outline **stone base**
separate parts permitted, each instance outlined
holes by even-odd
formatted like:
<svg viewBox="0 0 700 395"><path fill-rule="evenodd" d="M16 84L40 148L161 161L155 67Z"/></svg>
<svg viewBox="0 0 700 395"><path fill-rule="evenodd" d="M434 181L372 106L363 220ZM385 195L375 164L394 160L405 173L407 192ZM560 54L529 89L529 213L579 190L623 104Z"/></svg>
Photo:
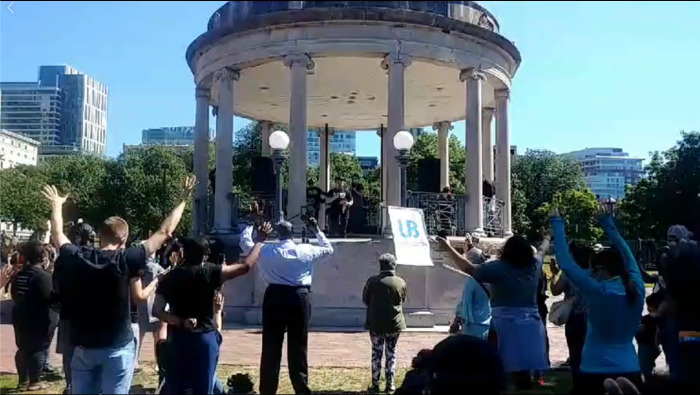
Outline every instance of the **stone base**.
<svg viewBox="0 0 700 395"><path fill-rule="evenodd" d="M336 251L333 256L315 263L314 268L312 291L312 327L363 327L365 320L366 308L362 301L362 292L367 279L379 272L378 257L385 252L394 252L392 239L363 238L361 239L330 239ZM407 298L404 304L404 309L409 326L422 327L431 327L435 325L446 325L453 315L461 296L464 274L444 267L439 253L433 252L434 267L397 266L397 274L407 282ZM261 310L266 284L255 268L250 274L233 280L226 284L223 291L226 297L225 320L230 323L245 325L261 325Z"/></svg>

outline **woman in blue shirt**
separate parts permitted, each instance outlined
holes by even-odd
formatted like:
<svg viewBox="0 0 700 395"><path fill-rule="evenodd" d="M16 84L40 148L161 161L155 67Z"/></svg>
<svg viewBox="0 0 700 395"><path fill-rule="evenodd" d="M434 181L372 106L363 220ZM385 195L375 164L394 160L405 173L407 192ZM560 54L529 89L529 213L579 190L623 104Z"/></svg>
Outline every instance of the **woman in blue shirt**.
<svg viewBox="0 0 700 395"><path fill-rule="evenodd" d="M609 240L615 248L596 253L591 263L592 273L579 266L572 257L566 241L564 221L559 215L558 208L553 208L551 216L551 223L554 236L556 255L561 268L584 302L587 308L587 331L582 358L579 391L583 393L604 393L603 382L608 378L626 377L637 384L641 382L640 368L633 341L643 310L645 290L641 275L631 250L615 227L612 217L606 213L600 219L600 224Z"/></svg>
<svg viewBox="0 0 700 395"><path fill-rule="evenodd" d="M544 326L540 318L537 302L538 284L542 267L541 253L534 254L532 247L527 240L520 236L513 236L507 240L500 254L500 259L478 265L475 265L449 245L445 239L437 239L462 271L473 277L476 281L490 285L493 327L498 335L498 350L506 371L512 374L516 386L523 389L531 386L530 371L545 370L549 368L547 359ZM548 247L548 239L539 250L544 252Z"/></svg>

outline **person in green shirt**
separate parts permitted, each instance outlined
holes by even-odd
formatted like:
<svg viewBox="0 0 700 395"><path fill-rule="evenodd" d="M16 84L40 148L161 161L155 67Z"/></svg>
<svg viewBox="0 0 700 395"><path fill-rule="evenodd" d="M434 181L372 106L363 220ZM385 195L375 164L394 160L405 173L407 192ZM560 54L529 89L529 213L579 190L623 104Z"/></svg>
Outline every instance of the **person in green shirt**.
<svg viewBox="0 0 700 395"><path fill-rule="evenodd" d="M367 307L367 311L365 328L369 330L372 344L372 381L371 392L378 392L381 373L382 356L385 351L386 357L385 373L386 377L386 392L393 392L395 388L396 348L400 332L406 328L402 307L406 297L407 291L406 282L395 274L396 260L394 255L387 253L379 256L380 273L368 279L363 291L363 302Z"/></svg>

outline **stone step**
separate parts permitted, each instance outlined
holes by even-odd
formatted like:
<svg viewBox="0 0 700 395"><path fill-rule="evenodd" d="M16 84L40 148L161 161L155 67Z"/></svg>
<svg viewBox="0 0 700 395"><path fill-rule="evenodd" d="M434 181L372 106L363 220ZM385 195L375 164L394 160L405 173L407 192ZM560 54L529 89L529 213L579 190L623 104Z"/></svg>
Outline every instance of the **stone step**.
<svg viewBox="0 0 700 395"><path fill-rule="evenodd" d="M429 311L417 311L407 314L406 315L406 326L413 328L433 328L435 325L435 318L433 313Z"/></svg>

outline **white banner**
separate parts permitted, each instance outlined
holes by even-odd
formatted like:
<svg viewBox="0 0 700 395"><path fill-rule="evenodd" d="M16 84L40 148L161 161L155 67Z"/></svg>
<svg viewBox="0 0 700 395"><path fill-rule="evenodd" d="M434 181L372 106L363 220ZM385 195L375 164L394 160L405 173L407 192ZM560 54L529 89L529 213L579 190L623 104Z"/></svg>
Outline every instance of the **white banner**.
<svg viewBox="0 0 700 395"><path fill-rule="evenodd" d="M388 206L388 210L391 226L397 262L400 265L423 266L433 266L430 254L430 246L424 219L423 211L419 209Z"/></svg>

